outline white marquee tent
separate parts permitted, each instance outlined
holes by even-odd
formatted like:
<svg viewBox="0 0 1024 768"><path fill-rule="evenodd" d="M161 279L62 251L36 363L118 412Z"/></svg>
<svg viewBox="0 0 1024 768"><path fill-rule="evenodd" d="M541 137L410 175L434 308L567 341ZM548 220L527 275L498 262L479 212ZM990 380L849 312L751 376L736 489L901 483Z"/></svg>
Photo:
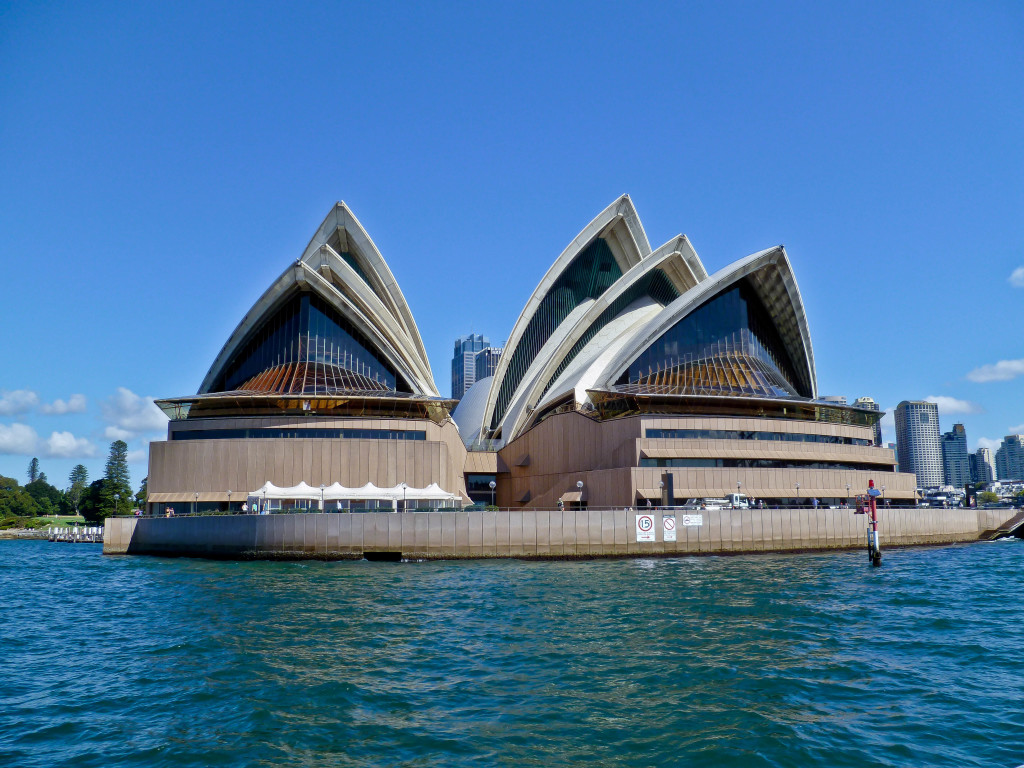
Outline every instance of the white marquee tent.
<svg viewBox="0 0 1024 768"><path fill-rule="evenodd" d="M406 508L410 506L432 508L461 506L460 496L443 490L435 482L423 488L399 485L383 488L370 483L358 488L345 487L336 482L322 489L303 482L291 487L279 487L268 481L258 489L248 493L249 504L254 507L257 503L273 501L311 501L338 502L338 508L350 508L353 502L375 502L375 507L386 506L381 502L391 502L387 505L397 511L399 501L404 501Z"/></svg>

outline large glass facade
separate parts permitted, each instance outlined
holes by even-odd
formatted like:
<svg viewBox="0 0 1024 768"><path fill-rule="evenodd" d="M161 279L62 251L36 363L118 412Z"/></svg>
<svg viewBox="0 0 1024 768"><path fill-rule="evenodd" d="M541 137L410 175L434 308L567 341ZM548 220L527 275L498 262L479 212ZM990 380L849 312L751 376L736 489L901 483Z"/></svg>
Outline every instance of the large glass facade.
<svg viewBox="0 0 1024 768"><path fill-rule="evenodd" d="M717 439L803 442L865 446L873 445L872 440L830 435L765 431L706 429L668 429L648 428L645 433L646 438L671 439Z"/></svg>
<svg viewBox="0 0 1024 768"><path fill-rule="evenodd" d="M644 467L675 468L747 468L770 469L812 469L892 472L894 465L868 462L832 462L809 460L744 459L700 458L649 458L645 457L640 459L639 466Z"/></svg>
<svg viewBox="0 0 1024 768"><path fill-rule="evenodd" d="M289 299L250 336L224 369L209 391L218 392L242 390L286 394L328 394L347 391L385 392L390 391L410 392L410 387L361 332L316 294L301 292Z"/></svg>
<svg viewBox="0 0 1024 768"><path fill-rule="evenodd" d="M195 430L180 430L171 432L170 439L174 440L217 439L298 439L302 438L313 439L362 439L385 440L426 440L426 433L422 430L396 430L328 428L244 428L232 429Z"/></svg>
<svg viewBox="0 0 1024 768"><path fill-rule="evenodd" d="M552 333L581 302L600 296L623 274L606 241L598 238L575 258L560 275L541 301L511 355L508 366L500 387L490 427L494 430L500 422L528 368Z"/></svg>
<svg viewBox="0 0 1024 768"><path fill-rule="evenodd" d="M811 397L811 387L807 373L800 371L791 358L770 314L749 282L744 280L721 292L678 322L638 357L615 384L627 391L685 394L707 394Z"/></svg>

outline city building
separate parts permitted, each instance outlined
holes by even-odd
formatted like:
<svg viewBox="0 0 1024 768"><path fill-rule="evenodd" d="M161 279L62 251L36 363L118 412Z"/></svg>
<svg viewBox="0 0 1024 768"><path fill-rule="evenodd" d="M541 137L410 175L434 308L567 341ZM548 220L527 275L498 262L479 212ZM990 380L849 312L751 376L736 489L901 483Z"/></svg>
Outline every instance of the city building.
<svg viewBox="0 0 1024 768"><path fill-rule="evenodd" d="M476 354L475 361L475 381L477 381L493 376L496 370L503 349L489 346L481 350Z"/></svg>
<svg viewBox="0 0 1024 768"><path fill-rule="evenodd" d="M1024 435L1007 435L1003 440L995 455L995 464L997 476L1000 481L1007 480L1024 480Z"/></svg>
<svg viewBox="0 0 1024 768"><path fill-rule="evenodd" d="M971 472L971 478L973 483L988 483L993 482L996 478L996 473L993 455L990 448L981 447L974 453L970 454Z"/></svg>
<svg viewBox="0 0 1024 768"><path fill-rule="evenodd" d="M896 444L891 442L886 444L888 448L893 451L894 456L896 463L897 471L903 471L899 469L899 455L897 442Z"/></svg>
<svg viewBox="0 0 1024 768"><path fill-rule="evenodd" d="M854 406L864 409L879 412L881 411L879 404L873 398L865 396L858 398L854 401ZM882 446L882 441L881 427L880 423L875 423L874 432L875 445Z"/></svg>
<svg viewBox="0 0 1024 768"><path fill-rule="evenodd" d="M462 398L469 390L477 379L477 354L491 345L486 336L471 334L460 338L455 341L451 376L452 398L457 400Z"/></svg>
<svg viewBox="0 0 1024 768"><path fill-rule="evenodd" d="M217 355L196 394L156 401L170 418L167 440L150 443L149 512L178 503L198 509L237 509L247 496L266 486L365 489L367 498L349 505L368 507L381 489L403 488L400 509L422 508L442 496L524 510L583 507L613 508L719 497L737 492L770 505L844 503L874 483L890 501L914 502L918 481L913 475L896 472L894 451L874 444L880 411L818 399L813 350L804 306L788 256L781 245L761 251L709 274L685 235L652 249L629 196L623 196L597 215L556 259L521 312L501 354L487 353L483 376L458 400L439 397L415 322L393 275L367 234L343 202L334 207L300 257L259 297ZM456 344L453 384L463 388L489 341L472 334Z"/></svg>
<svg viewBox="0 0 1024 768"><path fill-rule="evenodd" d="M901 472L914 473L919 488L932 488L941 486L944 479L937 404L924 401L903 401L896 407L895 414L897 441L899 449L899 464Z"/></svg>
<svg viewBox="0 0 1024 768"><path fill-rule="evenodd" d="M952 431L942 434L941 441L944 480L945 484L961 490L971 479L970 464L968 455L966 434L964 424L954 424Z"/></svg>

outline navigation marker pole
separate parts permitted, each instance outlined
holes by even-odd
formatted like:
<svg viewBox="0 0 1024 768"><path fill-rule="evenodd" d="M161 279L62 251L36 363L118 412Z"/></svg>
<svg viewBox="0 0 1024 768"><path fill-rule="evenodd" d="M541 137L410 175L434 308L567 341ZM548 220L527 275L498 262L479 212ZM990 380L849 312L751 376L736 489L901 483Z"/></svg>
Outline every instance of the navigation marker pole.
<svg viewBox="0 0 1024 768"><path fill-rule="evenodd" d="M881 493L879 489L875 488L873 480L869 480L868 496L868 500L871 518L867 531L868 545L868 553L869 559L874 566L880 566L882 557L879 545L877 522L877 510L876 499Z"/></svg>

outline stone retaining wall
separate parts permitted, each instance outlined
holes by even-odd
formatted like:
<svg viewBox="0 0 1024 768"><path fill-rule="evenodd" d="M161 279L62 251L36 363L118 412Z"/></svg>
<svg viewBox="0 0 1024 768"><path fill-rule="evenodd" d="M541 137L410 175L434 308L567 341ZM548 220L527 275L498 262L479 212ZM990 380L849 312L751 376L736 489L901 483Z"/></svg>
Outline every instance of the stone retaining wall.
<svg viewBox="0 0 1024 768"><path fill-rule="evenodd" d="M702 510L699 525L684 525L683 512L650 511L654 519L655 542L637 542L636 510L525 511L434 513L291 514L162 518L111 518L106 523L104 553L173 555L238 558L308 558L331 559L360 558L366 553L396 553L405 558L442 559L469 558L558 558L841 549L865 546L867 518L848 509ZM1012 512L963 509L893 509L879 512L881 546L896 546L975 541L981 531L996 528ZM678 541L664 541L663 514L675 514Z"/></svg>

